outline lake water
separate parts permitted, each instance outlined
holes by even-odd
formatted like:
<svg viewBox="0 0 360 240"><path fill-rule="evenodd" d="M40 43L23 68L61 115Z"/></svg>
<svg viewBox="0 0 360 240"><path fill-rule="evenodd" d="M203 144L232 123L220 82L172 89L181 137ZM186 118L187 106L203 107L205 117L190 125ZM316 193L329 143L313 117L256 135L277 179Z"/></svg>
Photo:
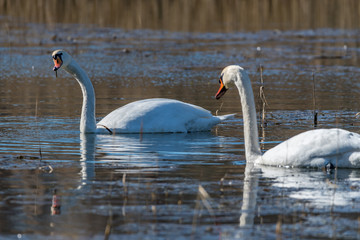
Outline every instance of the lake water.
<svg viewBox="0 0 360 240"><path fill-rule="evenodd" d="M98 12L87 19L85 12L72 19L70 13L57 21L58 12L54 15L34 12L36 8L30 4L18 5L20 1L6 1L0 17L0 182L0 239L231 239L312 239L317 238L360 239L360 170L341 169L328 172L320 169L293 169L269 167L253 167L245 161L242 116L238 92L233 88L219 101L214 99L221 69L230 64L239 64L249 72L260 110L259 86L261 65L267 101L266 127L260 131L263 149L266 150L296 134L313 128L313 110L319 111L318 127L329 128L338 127L359 133L360 120L355 117L359 109L360 83L360 31L355 22L351 4L342 7L343 22L329 23L322 17L314 27L306 20L303 25L293 19L289 25L284 24L287 19L270 18L269 23L253 21L254 26L248 26L233 15L226 20L225 7L217 1L209 3L209 9L223 9L213 32L206 24L206 14L201 25L191 26L184 21L165 24L167 15L157 18L130 18L127 26L122 17L106 18L106 6L99 6ZM237 113L236 117L214 127L211 132L182 134L80 135L79 125L82 97L78 83L68 74L60 69L57 79L52 69L51 51L60 48L66 49L86 71L93 82L96 94L96 116L100 119L115 108L136 100L155 97L172 98L198 105L218 114ZM151 1L141 4L136 1L128 6L133 13L141 9L173 9L165 4L160 8ZM45 9L60 9L56 3L47 5ZM18 16L17 5L27 13L22 16ZM336 9L336 5L328 5L326 10ZM32 3L47 4L39 0ZM89 9L96 7L91 3Z"/></svg>

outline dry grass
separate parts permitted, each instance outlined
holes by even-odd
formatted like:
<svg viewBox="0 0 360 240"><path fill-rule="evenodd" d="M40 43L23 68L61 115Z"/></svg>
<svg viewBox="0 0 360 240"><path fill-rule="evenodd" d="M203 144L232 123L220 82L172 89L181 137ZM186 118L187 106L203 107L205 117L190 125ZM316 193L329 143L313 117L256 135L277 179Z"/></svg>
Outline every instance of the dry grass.
<svg viewBox="0 0 360 240"><path fill-rule="evenodd" d="M227 32L240 30L253 31L276 28L281 30L294 29L340 28L356 29L360 28L358 17L360 13L360 1L354 0L335 0L331 1L325 0L300 0L278 1L264 0L245 0L241 1L233 0L199 0L195 1L187 0L181 1L159 0L121 0L94 1L84 0L64 0L60 1L52 0L0 0L0 15L19 17L28 22L41 22L53 25L60 22L67 23L96 24L103 27L109 26L130 29L142 28L151 29L164 29L172 31L200 31L204 32L211 31L223 31Z"/></svg>
<svg viewBox="0 0 360 240"><path fill-rule="evenodd" d="M211 198L210 196L204 188L200 185L199 184L197 197L196 201L195 212L193 218L193 233L195 233L196 228L197 224L197 220L203 208L204 206L210 214L214 221L215 223L215 216L213 208L211 206Z"/></svg>

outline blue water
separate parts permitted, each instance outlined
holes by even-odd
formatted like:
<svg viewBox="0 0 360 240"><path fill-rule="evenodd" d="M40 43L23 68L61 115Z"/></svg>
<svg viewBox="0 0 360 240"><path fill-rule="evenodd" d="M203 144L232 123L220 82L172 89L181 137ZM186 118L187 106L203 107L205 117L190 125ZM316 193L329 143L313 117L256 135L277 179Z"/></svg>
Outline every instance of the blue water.
<svg viewBox="0 0 360 240"><path fill-rule="evenodd" d="M0 33L0 207L0 239L103 239L107 229L111 229L110 238L143 239L201 239L235 239L316 238L359 239L360 189L360 170L289 169L262 167L252 168L245 162L241 112L237 92L229 90L223 101L216 101L213 97L218 87L218 78L223 67L229 64L242 64L248 71L256 94L260 81L259 65L264 66L265 93L268 101L266 125L263 138L265 150L296 134L313 128L313 83L316 91L316 109L319 113L319 127L340 127L357 133L360 124L357 118L360 73L358 31L329 30L239 33L228 34L203 33L195 34L145 30L126 30L80 25L58 25L57 40L51 28L41 24L25 24ZM78 130L82 96L76 81L64 72L59 72L56 79L52 69L51 51L61 47L71 52L88 73L94 84L97 100L97 114L98 119L117 107L136 100L152 97L169 97L196 104L219 114L237 113L236 117L218 125L211 132L183 134L81 135Z"/></svg>

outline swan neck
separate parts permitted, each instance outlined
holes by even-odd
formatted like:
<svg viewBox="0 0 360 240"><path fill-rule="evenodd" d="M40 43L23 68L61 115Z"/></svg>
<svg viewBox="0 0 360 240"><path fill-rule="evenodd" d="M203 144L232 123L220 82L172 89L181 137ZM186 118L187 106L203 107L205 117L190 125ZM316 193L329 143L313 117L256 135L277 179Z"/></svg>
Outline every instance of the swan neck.
<svg viewBox="0 0 360 240"><path fill-rule="evenodd" d="M63 68L74 77L78 82L81 88L83 96L83 101L81 114L80 125L80 132L85 133L93 133L96 131L95 108L95 94L93 86L89 78L83 69L73 60L67 66Z"/></svg>
<svg viewBox="0 0 360 240"><path fill-rule="evenodd" d="M250 80L246 72L243 71L238 73L238 75L236 78L235 84L237 87L239 92L242 108L243 117L244 133L245 148L246 160L250 162L254 161L261 156L261 154L258 137L258 132L256 112L254 97L252 88Z"/></svg>

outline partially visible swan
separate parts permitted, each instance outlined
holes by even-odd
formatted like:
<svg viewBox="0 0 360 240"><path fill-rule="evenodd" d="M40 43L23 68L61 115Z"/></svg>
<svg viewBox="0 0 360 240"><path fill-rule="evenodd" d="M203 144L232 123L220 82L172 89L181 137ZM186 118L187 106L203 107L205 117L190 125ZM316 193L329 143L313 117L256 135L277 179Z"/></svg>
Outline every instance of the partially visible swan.
<svg viewBox="0 0 360 240"><path fill-rule="evenodd" d="M208 111L198 106L171 99L162 99L158 98L142 100L130 103L113 111L105 117L97 124L95 118L95 95L93 85L85 72L69 54L62 50L57 50L52 53L52 57L55 65L53 69L55 71L62 68L73 76L79 82L83 96L83 101L80 124L80 131L83 133L137 133L183 132L206 131L231 115L221 116L214 116Z"/></svg>
<svg viewBox="0 0 360 240"><path fill-rule="evenodd" d="M215 96L218 99L223 96L227 89L234 83L238 89L241 101L242 107L244 127L244 135L246 160L257 164L279 166L304 167L329 167L360 168L360 136L359 134L336 128L332 129L320 129L307 131L297 135L267 151L262 155L259 145L256 112L253 93L250 80L245 70L239 66L233 65L227 67L222 71L220 79L220 88Z"/></svg>

